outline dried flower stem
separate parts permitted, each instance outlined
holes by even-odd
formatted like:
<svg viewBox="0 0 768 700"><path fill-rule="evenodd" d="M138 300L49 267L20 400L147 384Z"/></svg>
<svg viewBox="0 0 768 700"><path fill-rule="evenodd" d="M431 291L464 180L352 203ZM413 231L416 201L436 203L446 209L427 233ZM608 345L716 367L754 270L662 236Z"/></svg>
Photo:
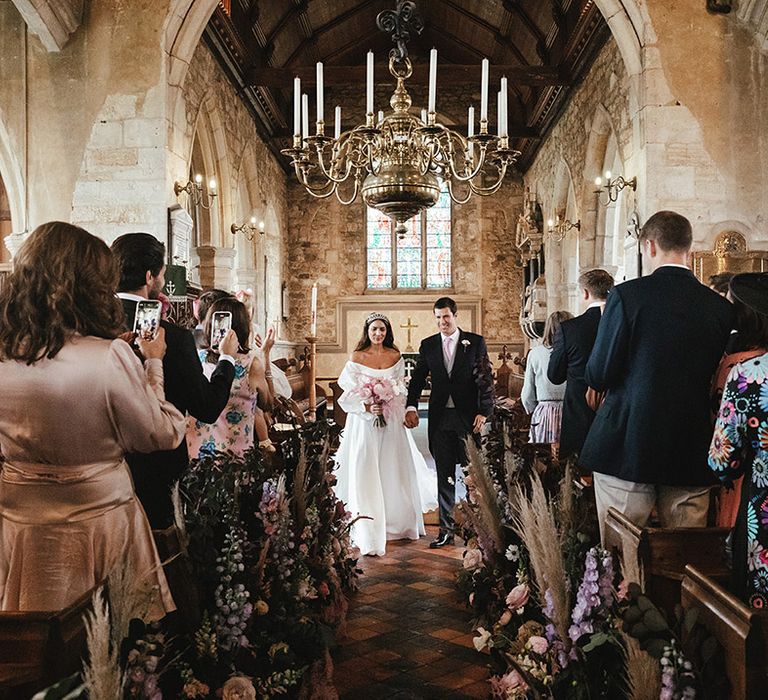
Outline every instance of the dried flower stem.
<svg viewBox="0 0 768 700"><path fill-rule="evenodd" d="M111 700L122 697L124 678L119 666L118 649L111 641L109 606L105 599L103 586L94 593L92 600L93 610L85 615L85 624L89 657L83 668L83 682L89 698L93 700Z"/></svg>

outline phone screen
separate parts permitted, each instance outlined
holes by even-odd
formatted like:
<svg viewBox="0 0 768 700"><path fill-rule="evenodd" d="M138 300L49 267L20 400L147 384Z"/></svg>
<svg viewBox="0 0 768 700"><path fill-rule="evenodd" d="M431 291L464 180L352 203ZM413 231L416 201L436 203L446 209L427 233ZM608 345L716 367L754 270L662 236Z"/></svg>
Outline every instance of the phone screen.
<svg viewBox="0 0 768 700"><path fill-rule="evenodd" d="M156 335L160 325L162 305L160 301L154 300L141 300L137 305L133 330L137 337L147 340L153 339Z"/></svg>
<svg viewBox="0 0 768 700"><path fill-rule="evenodd" d="M211 339L210 346L212 350L218 350L219 344L230 329L232 325L232 314L228 311L223 311L219 312L214 312L211 321Z"/></svg>

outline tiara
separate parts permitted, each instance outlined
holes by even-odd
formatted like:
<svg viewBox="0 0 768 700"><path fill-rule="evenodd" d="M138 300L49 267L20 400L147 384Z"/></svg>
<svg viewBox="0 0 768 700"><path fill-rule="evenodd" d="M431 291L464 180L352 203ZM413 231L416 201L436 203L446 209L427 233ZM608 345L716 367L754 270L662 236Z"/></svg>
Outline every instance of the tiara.
<svg viewBox="0 0 768 700"><path fill-rule="evenodd" d="M372 324L371 323L376 320L381 320L389 324L389 320L386 315L378 312L374 312L369 315L365 320L366 325Z"/></svg>

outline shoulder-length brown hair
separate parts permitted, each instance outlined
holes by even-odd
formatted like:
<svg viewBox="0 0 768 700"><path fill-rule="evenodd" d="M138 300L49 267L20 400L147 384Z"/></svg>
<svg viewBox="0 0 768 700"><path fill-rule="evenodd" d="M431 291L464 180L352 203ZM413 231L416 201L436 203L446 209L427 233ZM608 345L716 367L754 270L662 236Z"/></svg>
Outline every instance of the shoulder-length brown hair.
<svg viewBox="0 0 768 700"><path fill-rule="evenodd" d="M79 227L63 222L50 222L36 227L22 246L14 261L14 268L0 296L0 360L21 360L31 364L44 358L54 358L75 333L110 339L117 337L124 323L124 314L120 300L115 296L118 279L117 267L109 247L101 240Z"/></svg>
<svg viewBox="0 0 768 700"><path fill-rule="evenodd" d="M219 354L209 349L212 327L212 317L215 312L230 312L232 316L232 327L238 339L240 353L248 353L250 349L249 342L251 330L251 320L246 306L234 297L229 296L220 299L211 304L204 320L205 346L209 348L208 355L208 361L215 361Z"/></svg>
<svg viewBox="0 0 768 700"><path fill-rule="evenodd" d="M567 311L555 311L549 315L546 321L544 331L542 338L542 344L548 348L552 348L554 343L555 337L563 321L573 318L573 315Z"/></svg>

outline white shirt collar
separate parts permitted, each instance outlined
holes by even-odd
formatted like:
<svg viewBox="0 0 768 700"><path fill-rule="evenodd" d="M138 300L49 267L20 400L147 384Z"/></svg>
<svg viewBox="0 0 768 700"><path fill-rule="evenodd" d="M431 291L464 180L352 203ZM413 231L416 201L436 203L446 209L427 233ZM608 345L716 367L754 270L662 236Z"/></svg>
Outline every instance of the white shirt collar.
<svg viewBox="0 0 768 700"><path fill-rule="evenodd" d="M587 307L586 310L597 307L601 307L605 305L605 302L601 301L591 302Z"/></svg>
<svg viewBox="0 0 768 700"><path fill-rule="evenodd" d="M687 270L691 270L688 266L680 264L672 263L668 263L663 265L656 269L659 269L663 267L670 267L681 268Z"/></svg>
<svg viewBox="0 0 768 700"><path fill-rule="evenodd" d="M138 295L126 292L118 292L117 295L120 299L131 301L139 302L148 300L146 298Z"/></svg>
<svg viewBox="0 0 768 700"><path fill-rule="evenodd" d="M443 344L444 344L447 338L451 338L454 342L455 345L458 340L461 332L459 328L457 327L456 331L452 334L449 336L444 335L441 331L440 335L442 336L442 340Z"/></svg>

